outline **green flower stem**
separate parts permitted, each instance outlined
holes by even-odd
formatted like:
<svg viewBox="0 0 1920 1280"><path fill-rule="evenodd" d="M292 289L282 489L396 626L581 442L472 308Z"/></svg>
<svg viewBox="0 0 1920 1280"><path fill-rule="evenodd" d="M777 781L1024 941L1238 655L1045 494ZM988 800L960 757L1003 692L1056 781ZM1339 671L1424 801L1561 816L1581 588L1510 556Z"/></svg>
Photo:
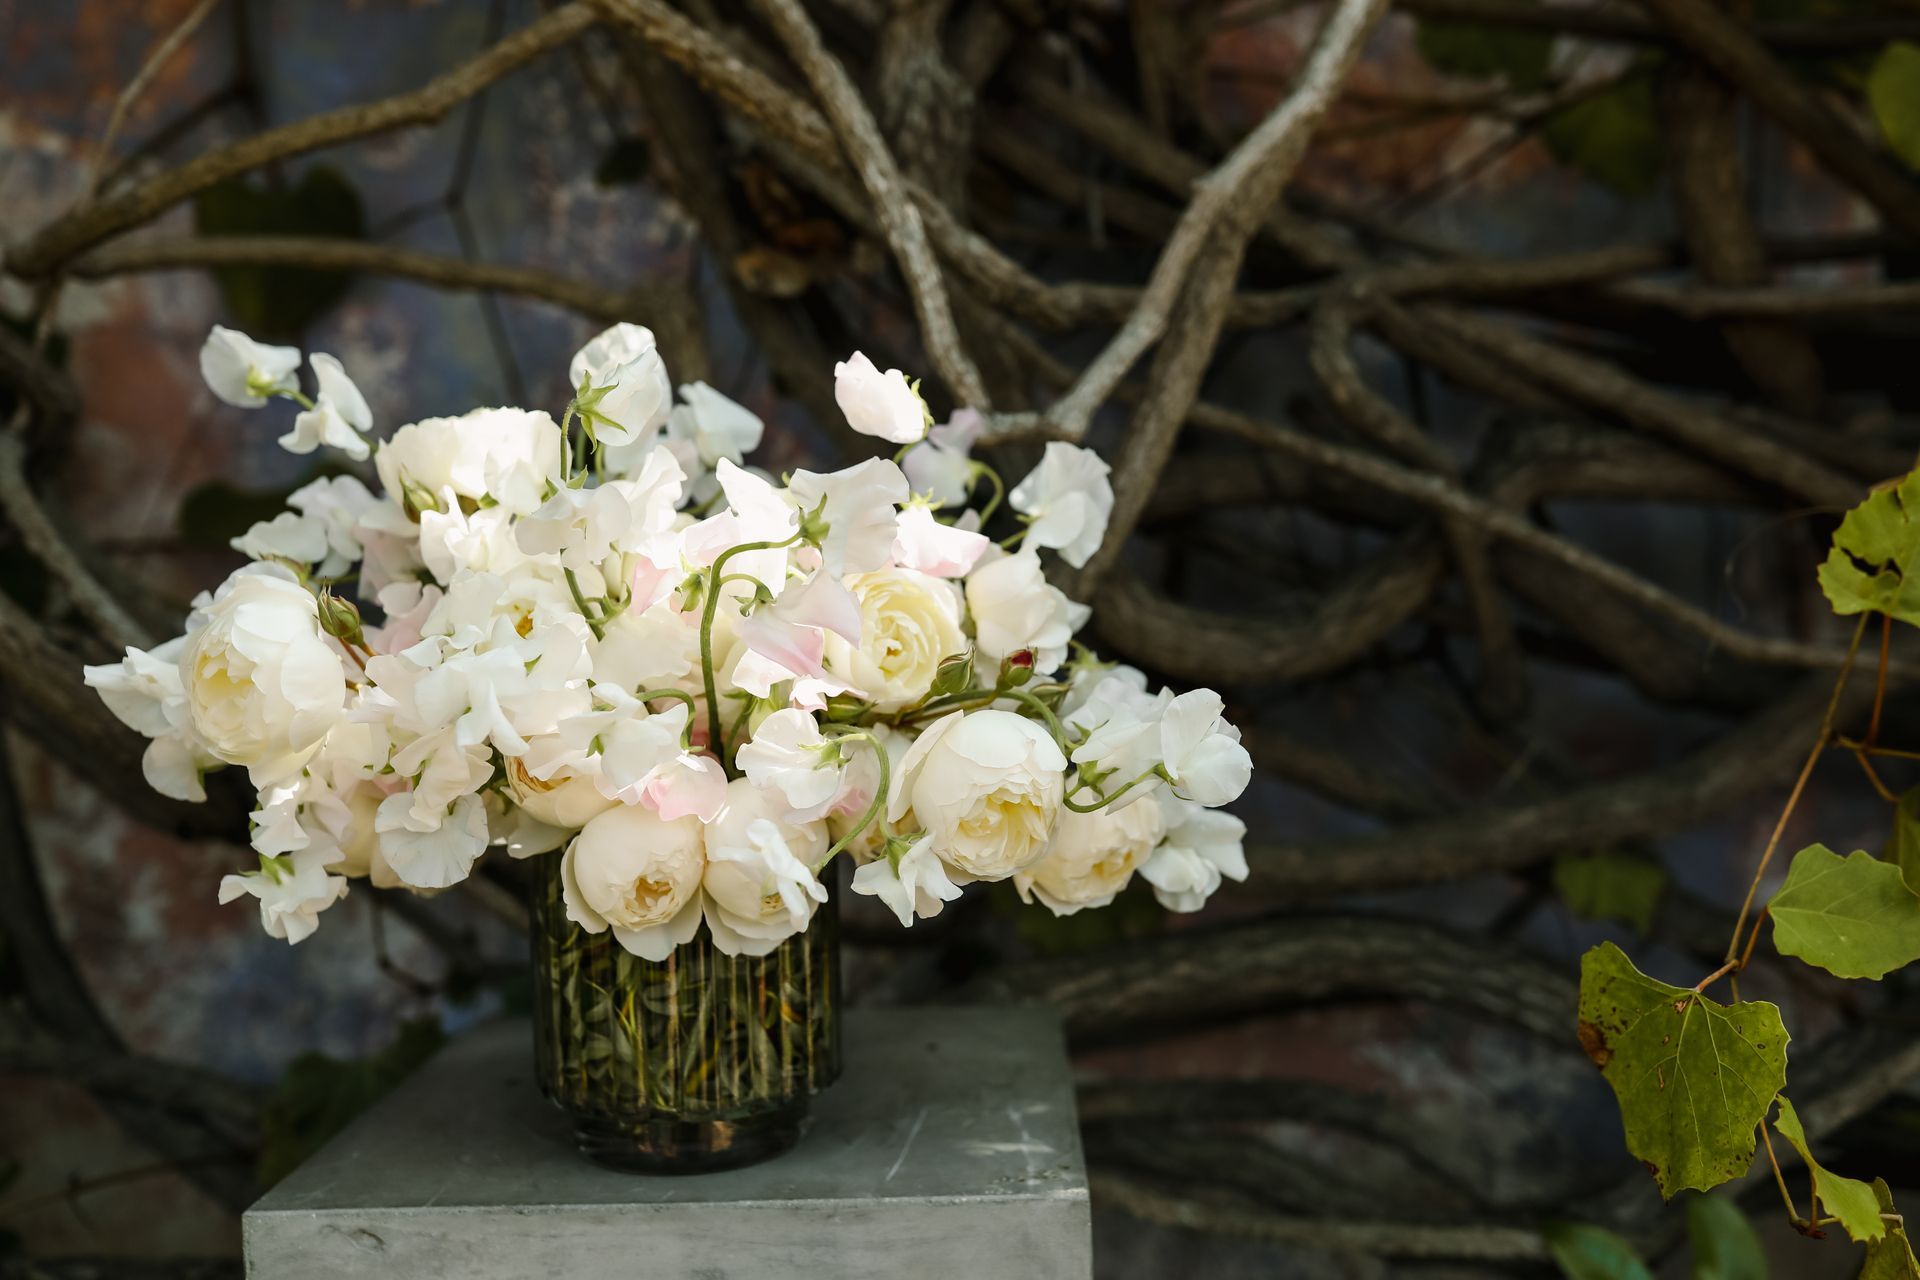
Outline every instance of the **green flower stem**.
<svg viewBox="0 0 1920 1280"><path fill-rule="evenodd" d="M1155 778L1166 778L1164 766L1156 765L1110 794L1105 792L1099 787L1084 783L1080 783L1062 799L1066 808L1079 813L1091 813L1109 805L1137 785ZM1100 798L1089 806L1075 803L1073 797L1084 789L1093 789Z"/></svg>
<svg viewBox="0 0 1920 1280"><path fill-rule="evenodd" d="M584 595L574 571L570 568L564 570L564 575L574 602L596 638L600 639L604 638L604 621L597 619L589 608L587 599Z"/></svg>
<svg viewBox="0 0 1920 1280"><path fill-rule="evenodd" d="M682 735L682 747L690 747L690 737L693 717L697 711L696 701L691 694L676 688L659 688L657 689L643 690L636 694L637 700L644 704L660 698L678 699L687 706L689 713L688 724Z"/></svg>
<svg viewBox="0 0 1920 1280"><path fill-rule="evenodd" d="M903 725L917 721L934 712L977 709L1004 698L1019 702L1035 710L1063 754L1070 754L1070 745L1061 725L1051 709L1033 693L1019 688L974 688L929 701L902 714L895 723Z"/></svg>
<svg viewBox="0 0 1920 1280"><path fill-rule="evenodd" d="M783 549L794 545L802 539L802 532L797 531L783 541L761 541L737 545L719 553L709 570L710 586L706 596L700 630L700 648L704 689L707 702L709 734L709 748L727 771L730 778L735 775L726 765L727 755L722 728L712 650L712 630L723 585L727 580L724 570L728 561L737 554L763 550Z"/></svg>
<svg viewBox="0 0 1920 1280"><path fill-rule="evenodd" d="M312 410L315 402L305 394L297 389L280 391L276 393L283 398L290 400L301 406L304 410Z"/></svg>
<svg viewBox="0 0 1920 1280"><path fill-rule="evenodd" d="M813 869L817 876L846 848L870 826L884 809L889 798L891 782L889 755L885 747L872 732L864 730L841 730L834 734L836 742L865 741L871 745L879 764L880 780L873 799L857 824L831 845Z"/></svg>
<svg viewBox="0 0 1920 1280"><path fill-rule="evenodd" d="M1006 488L1003 480L996 469L984 463L976 462L972 464L972 472L975 477L983 476L990 481L993 488L993 495L979 513L980 524L983 528L1005 498Z"/></svg>

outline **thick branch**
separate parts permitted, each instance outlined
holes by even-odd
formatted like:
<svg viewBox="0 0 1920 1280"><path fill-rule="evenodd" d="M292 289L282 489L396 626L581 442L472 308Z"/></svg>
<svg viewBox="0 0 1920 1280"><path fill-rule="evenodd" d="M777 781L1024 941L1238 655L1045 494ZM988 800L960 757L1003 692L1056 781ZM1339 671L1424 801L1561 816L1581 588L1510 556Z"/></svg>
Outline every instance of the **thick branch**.
<svg viewBox="0 0 1920 1280"><path fill-rule="evenodd" d="M1552 1042L1570 1044L1569 1021L1576 990L1568 975L1519 950L1472 939L1419 921L1366 916L1301 916L1293 915L1209 929L1183 930L1112 951L1014 965L987 975L965 993L974 1000L1010 999L1043 1003L1063 1013L1071 1040L1089 1045L1124 1040L1145 1028L1218 1022L1273 1008L1326 999L1386 998L1436 1001L1520 1027Z"/></svg>
<svg viewBox="0 0 1920 1280"><path fill-rule="evenodd" d="M46 275L77 254L116 233L148 221L205 188L268 163L368 135L435 122L451 109L538 55L573 38L594 22L593 9L578 1L554 9L461 66L412 91L373 103L341 108L237 140L105 198L74 209L8 253L7 267L29 280Z"/></svg>
<svg viewBox="0 0 1920 1280"><path fill-rule="evenodd" d="M232 266L271 265L398 277L449 290L490 290L543 300L596 319L611 320L645 314L642 295L625 293L533 268L479 262L364 241L315 237L261 235L221 237L201 236L119 241L91 251L70 264L69 274L83 279L142 272Z"/></svg>
<svg viewBox="0 0 1920 1280"><path fill-rule="evenodd" d="M1215 253L1228 248L1229 243L1212 244L1216 227L1230 225L1250 231L1271 207L1305 151L1313 130L1330 106L1384 8L1384 0L1342 0L1328 18L1292 93L1214 170L1195 184L1192 200L1159 257L1132 316L1084 372L1072 391L1047 412L1053 431L1070 439L1083 435L1090 420L1142 353L1163 334L1195 262L1210 243Z"/></svg>
<svg viewBox="0 0 1920 1280"><path fill-rule="evenodd" d="M819 33L797 0L755 0L755 6L775 31L825 109L842 148L871 199L914 302L922 337L929 355L959 406L989 409L988 395L977 368L965 351L951 311L943 279L916 206L906 190L903 177L872 116L844 68L827 49Z"/></svg>
<svg viewBox="0 0 1920 1280"><path fill-rule="evenodd" d="M1831 692L1831 679L1812 676L1800 690L1681 762L1642 775L1601 783L1543 801L1462 814L1367 836L1306 846L1276 846L1249 852L1253 887L1276 900L1296 901L1304 894L1361 892L1516 871L1567 853L1588 851L1678 830L1703 821L1789 774L1804 759L1807 742ZM1842 709L1857 710L1872 693L1852 690Z"/></svg>
<svg viewBox="0 0 1920 1280"><path fill-rule="evenodd" d="M1920 240L1920 184L1904 174L1803 87L1799 77L1781 63L1735 19L1705 0L1641 0L1673 36L1745 93L1776 122L1802 142L1829 171L1872 204L1891 227Z"/></svg>

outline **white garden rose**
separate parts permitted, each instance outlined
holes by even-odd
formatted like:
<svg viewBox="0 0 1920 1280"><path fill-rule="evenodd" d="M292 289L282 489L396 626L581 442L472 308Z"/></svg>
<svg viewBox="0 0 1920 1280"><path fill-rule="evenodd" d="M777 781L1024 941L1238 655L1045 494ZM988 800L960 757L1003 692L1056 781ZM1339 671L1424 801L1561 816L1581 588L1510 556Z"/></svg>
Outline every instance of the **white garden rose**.
<svg viewBox="0 0 1920 1280"><path fill-rule="evenodd" d="M1045 854L1063 798L1065 757L1043 726L1011 712L989 709L967 713L954 712L931 725L907 752L892 782L887 818L897 825L910 808L941 860L968 879L1002 880L1031 866Z"/></svg>
<svg viewBox="0 0 1920 1280"><path fill-rule="evenodd" d="M535 511L560 478L563 441L559 428L546 413L513 408L481 408L456 418L431 418L402 427L375 452L375 465L388 498L419 508L423 504L437 508L446 490L471 503L489 497L516 515Z"/></svg>
<svg viewBox="0 0 1920 1280"><path fill-rule="evenodd" d="M1145 864L1164 834L1165 824L1160 805L1150 796L1130 805L1084 813L1063 809L1044 857L1013 880L1024 901L1037 899L1057 916L1070 915L1082 909L1105 907L1127 886L1135 871Z"/></svg>
<svg viewBox="0 0 1920 1280"><path fill-rule="evenodd" d="M858 646L831 632L825 633L824 662L828 670L857 688L881 711L899 710L917 702L929 692L942 661L966 652L966 640L961 627L960 600L953 586L929 575L902 568L889 568L851 576L845 581L858 603L861 621Z"/></svg>
<svg viewBox="0 0 1920 1280"><path fill-rule="evenodd" d="M549 826L566 829L578 829L617 802L604 795L596 777L563 769L544 779L532 776L523 760L511 757L506 763L506 780L515 804L530 817Z"/></svg>
<svg viewBox="0 0 1920 1280"><path fill-rule="evenodd" d="M797 824L782 821L777 807L746 778L728 784L725 807L703 833L707 860L703 880L706 922L716 947L726 955L762 956L808 925L827 892L812 868L828 848L825 825L819 821Z"/></svg>
<svg viewBox="0 0 1920 1280"><path fill-rule="evenodd" d="M256 564L233 573L207 605L200 627L189 636L180 658L181 677L191 721L201 743L218 759L248 767L257 785L265 785L294 773L342 715L346 696L345 673L335 647L321 634L315 598L281 568Z"/></svg>
<svg viewBox="0 0 1920 1280"><path fill-rule="evenodd" d="M965 592L979 651L996 662L1022 651L1032 654L1034 675L1049 676L1064 662L1071 638L1088 617L1088 607L1072 601L1047 581L1036 552L1025 548L1016 554L982 560L966 579Z"/></svg>
<svg viewBox="0 0 1920 1280"><path fill-rule="evenodd" d="M636 805L619 805L599 815L583 827L562 858L562 888L567 917L592 934L612 929L621 947L648 960L664 960L675 947L691 939L701 923L701 883L705 867L701 822L692 815L665 822L649 809Z"/></svg>

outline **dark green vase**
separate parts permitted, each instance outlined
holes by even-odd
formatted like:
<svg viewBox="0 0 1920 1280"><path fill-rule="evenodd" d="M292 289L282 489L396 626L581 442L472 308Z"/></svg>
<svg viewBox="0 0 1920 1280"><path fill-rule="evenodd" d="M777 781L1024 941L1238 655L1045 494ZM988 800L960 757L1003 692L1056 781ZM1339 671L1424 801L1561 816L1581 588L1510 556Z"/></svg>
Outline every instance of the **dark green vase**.
<svg viewBox="0 0 1920 1280"><path fill-rule="evenodd" d="M811 1096L837 1079L840 1066L840 1007L837 896L832 885L810 926L763 957L728 957L715 949L705 928L660 963L626 953L610 931L591 935L565 916L560 873L561 853L540 856L534 879L532 922L536 1070L543 1092L571 1117L581 1152L604 1166L640 1173L691 1173L736 1167L777 1156L797 1143L807 1122Z"/></svg>

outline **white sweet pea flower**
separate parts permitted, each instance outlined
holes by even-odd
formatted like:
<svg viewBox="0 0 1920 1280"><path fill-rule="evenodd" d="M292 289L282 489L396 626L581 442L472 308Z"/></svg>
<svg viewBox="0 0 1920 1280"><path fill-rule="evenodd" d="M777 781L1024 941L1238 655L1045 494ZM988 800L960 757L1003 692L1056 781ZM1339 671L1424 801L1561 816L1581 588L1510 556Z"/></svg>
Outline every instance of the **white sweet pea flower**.
<svg viewBox="0 0 1920 1280"><path fill-rule="evenodd" d="M856 352L846 361L835 365L835 400L855 431L903 445L921 440L927 433L930 420L923 402L902 371L895 369L881 373L865 355Z"/></svg>
<svg viewBox="0 0 1920 1280"><path fill-rule="evenodd" d="M938 915L946 903L962 897L962 890L951 881L944 865L934 853L930 836L921 836L899 857L897 868L888 858L880 857L857 868L852 877L851 886L854 892L879 898L896 916L903 926L910 927L916 918L928 918Z"/></svg>
<svg viewBox="0 0 1920 1280"><path fill-rule="evenodd" d="M217 398L235 407L254 408L264 405L269 396L297 391L300 354L297 348L261 344L238 331L215 325L201 348L199 359L202 376Z"/></svg>
<svg viewBox="0 0 1920 1280"><path fill-rule="evenodd" d="M311 453L321 446L337 448L355 460L363 460L369 456L369 446L364 434L372 429L372 416L366 400L335 357L324 353L314 353L309 361L315 375L318 389L312 406L296 416L292 431L277 441L288 452L302 455Z"/></svg>
<svg viewBox="0 0 1920 1280"><path fill-rule="evenodd" d="M890 568L851 576L845 580L859 607L858 643L829 632L824 638L824 659L827 670L857 689L881 711L901 710L921 700L929 692L942 662L966 653L967 643L961 628L961 606L957 590L946 581L910 569Z"/></svg>
<svg viewBox="0 0 1920 1280"><path fill-rule="evenodd" d="M595 425L595 437L604 448L617 449L641 443L651 449L658 429L666 421L672 402L671 384L653 334L645 327L623 322L604 330L576 353L569 365L570 388L578 394L584 384L594 411L602 420ZM607 389L595 396L595 389Z"/></svg>
<svg viewBox="0 0 1920 1280"><path fill-rule="evenodd" d="M456 418L432 418L404 426L374 452L375 467L388 496L404 501L416 513L424 509L446 510L444 493L475 502L490 498L512 515L533 512L560 481L563 441L558 426L546 413L512 408L482 408Z"/></svg>
<svg viewBox="0 0 1920 1280"><path fill-rule="evenodd" d="M121 663L83 666L84 683L96 690L109 710L127 726L151 739L141 759L146 783L164 796L194 803L205 802L203 774L224 763L208 749L194 729L178 662L188 639L182 635L148 652L129 647Z"/></svg>
<svg viewBox="0 0 1920 1280"><path fill-rule="evenodd" d="M1028 547L1015 554L984 558L966 579L965 593L979 651L997 662L1023 650L1032 654L1035 677L1050 676L1065 660L1070 639L1091 613L1086 606L1072 601L1047 581L1036 552Z"/></svg>
<svg viewBox="0 0 1920 1280"><path fill-rule="evenodd" d="M1159 726L1163 764L1176 795L1211 808L1229 803L1243 792L1250 781L1252 764L1248 753L1239 740L1239 731L1223 719L1224 704L1218 694L1206 688L1182 693L1167 704Z"/></svg>
<svg viewBox="0 0 1920 1280"><path fill-rule="evenodd" d="M1066 562L1077 568L1084 566L1101 544L1114 503L1108 465L1093 451L1061 441L1049 441L1040 464L1010 492L1009 505L1029 518L1025 546L1056 548Z"/></svg>
<svg viewBox="0 0 1920 1280"><path fill-rule="evenodd" d="M826 474L800 470L792 474L787 488L791 499L811 522L817 507L827 530L818 544L825 570L835 576L878 569L890 562L896 535L898 505L907 501L910 493L905 476L893 461L872 457L852 467Z"/></svg>
<svg viewBox="0 0 1920 1280"><path fill-rule="evenodd" d="M974 471L969 451L984 427L984 420L975 409L959 409L947 423L931 427L926 440L908 450L901 464L915 494L926 494L939 506L963 506L972 488Z"/></svg>
<svg viewBox="0 0 1920 1280"><path fill-rule="evenodd" d="M728 955L762 956L808 925L817 907L829 896L811 867L828 847L823 823L796 824L780 820L768 800L749 779L737 779L728 785L726 805L704 832L706 864L702 883L706 898L705 918L716 948Z"/></svg>
<svg viewBox="0 0 1920 1280"><path fill-rule="evenodd" d="M702 916L701 884L705 869L701 822L691 816L668 821L641 807L622 804L601 814L585 825L564 853L561 872L566 916L590 933L599 934L611 928L623 949L649 960L660 961L697 932Z"/></svg>
<svg viewBox="0 0 1920 1280"><path fill-rule="evenodd" d="M991 544L991 540L980 533L940 523L928 507L914 499L900 511L892 555L895 564L940 578L961 578L972 570Z"/></svg>
<svg viewBox="0 0 1920 1280"><path fill-rule="evenodd" d="M940 860L969 879L1002 880L1032 865L1044 855L1063 799L1065 757L1043 727L1014 713L989 709L968 713L954 712L931 725L908 750L892 783L887 819L897 825L910 808Z"/></svg>
<svg viewBox="0 0 1920 1280"><path fill-rule="evenodd" d="M705 568L731 548L752 543L778 544L789 540L798 528L799 516L783 491L752 471L722 459L715 472L728 504L727 509L693 524L682 533L680 543L684 560L690 567ZM737 554L727 561L727 575L743 574L763 584L769 592L777 595L785 583L792 550L782 547ZM752 593L745 583L729 584L728 594L743 598Z"/></svg>
<svg viewBox="0 0 1920 1280"><path fill-rule="evenodd" d="M223 905L249 894L258 900L262 924L268 935L295 944L312 935L317 930L319 913L347 894L348 882L344 877L327 873L324 853L304 850L281 857L263 857L260 871L223 876L217 898Z"/></svg>
<svg viewBox="0 0 1920 1280"><path fill-rule="evenodd" d="M1120 808L1106 807L1087 814L1063 808L1046 853L1031 867L1013 877L1023 902L1036 898L1057 916L1071 915L1080 910L1108 906L1146 862L1166 832L1161 806L1151 797Z"/></svg>
<svg viewBox="0 0 1920 1280"><path fill-rule="evenodd" d="M321 577L338 577L367 554L358 534L363 522L383 504L354 476L331 476L315 480L289 494L288 503L291 508L319 526L325 536L326 554L314 563L314 573Z"/></svg>
<svg viewBox="0 0 1920 1280"><path fill-rule="evenodd" d="M1161 723L1173 695L1165 688L1157 695L1147 693L1145 675L1124 665L1077 681L1061 704L1061 721L1075 742L1071 758L1083 771L1096 770L1105 775L1105 787L1119 789L1155 769L1162 759ZM1114 800L1113 808L1123 808L1162 789L1159 778L1150 778Z"/></svg>
<svg viewBox="0 0 1920 1280"><path fill-rule="evenodd" d="M478 794L462 794L447 807L432 814L430 822L422 820L414 795L401 791L383 799L376 813L375 822L379 851L395 874L408 886L425 889L446 888L465 879L489 842L490 836L484 801Z"/></svg>
<svg viewBox="0 0 1920 1280"><path fill-rule="evenodd" d="M1237 817L1200 806L1175 800L1169 802L1173 815L1164 841L1141 869L1142 878L1153 886L1156 898L1170 911L1188 913L1201 910L1225 877L1241 883L1249 876L1243 848L1245 825Z"/></svg>
<svg viewBox="0 0 1920 1280"><path fill-rule="evenodd" d="M703 470L713 470L724 459L736 465L743 463L745 455L759 446L765 429L762 420L748 409L703 382L692 382L678 388L683 402L673 408L667 420L667 438L698 462Z"/></svg>
<svg viewBox="0 0 1920 1280"><path fill-rule="evenodd" d="M740 746L736 756L738 766L757 789L779 796L784 808L777 816L789 823L809 823L824 817L838 796L843 782L840 745L822 734L814 717L802 710L789 708L775 711L756 728L750 741Z"/></svg>
<svg viewBox="0 0 1920 1280"><path fill-rule="evenodd" d="M282 511L271 520L254 523L245 534L230 540L230 547L254 560L278 559L305 565L313 564L328 556L329 546L326 529L317 522L291 511Z"/></svg>
<svg viewBox="0 0 1920 1280"><path fill-rule="evenodd" d="M277 566L254 565L235 571L206 605L200 627L190 634L180 656L181 677L193 727L209 753L229 763L248 766L257 786L281 779L297 770L343 713L346 693L345 674L337 650L320 631L315 597Z"/></svg>

